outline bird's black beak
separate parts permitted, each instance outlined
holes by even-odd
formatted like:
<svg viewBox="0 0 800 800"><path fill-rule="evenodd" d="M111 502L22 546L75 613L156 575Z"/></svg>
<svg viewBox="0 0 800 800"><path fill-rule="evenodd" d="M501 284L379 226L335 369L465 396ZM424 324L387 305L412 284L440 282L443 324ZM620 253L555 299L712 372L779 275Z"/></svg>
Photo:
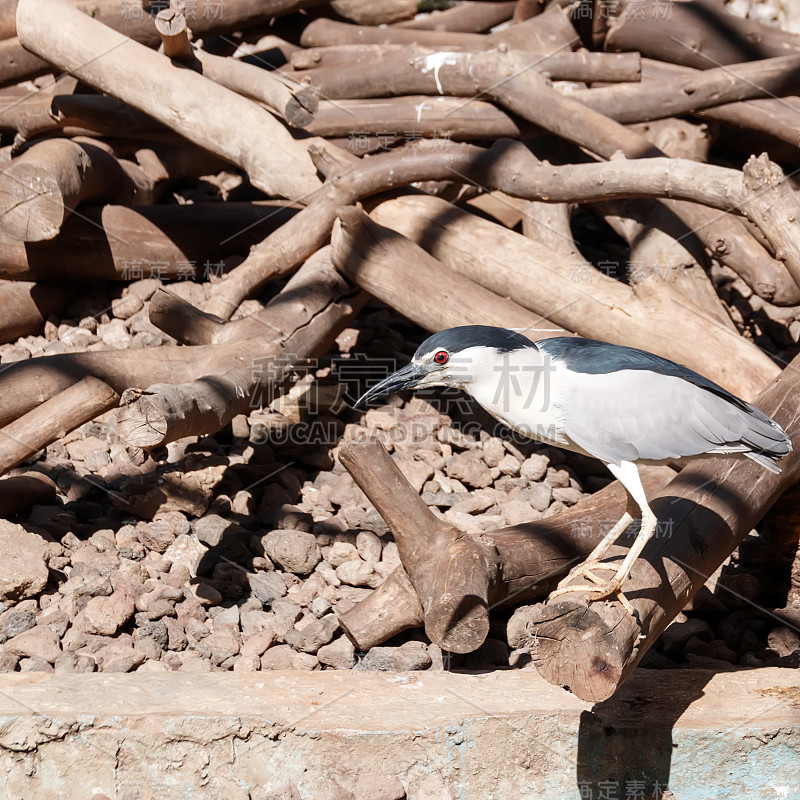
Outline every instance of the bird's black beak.
<svg viewBox="0 0 800 800"><path fill-rule="evenodd" d="M429 370L413 363L409 364L377 383L361 396L354 405L356 409L383 395L392 393L406 389L415 388L426 375Z"/></svg>

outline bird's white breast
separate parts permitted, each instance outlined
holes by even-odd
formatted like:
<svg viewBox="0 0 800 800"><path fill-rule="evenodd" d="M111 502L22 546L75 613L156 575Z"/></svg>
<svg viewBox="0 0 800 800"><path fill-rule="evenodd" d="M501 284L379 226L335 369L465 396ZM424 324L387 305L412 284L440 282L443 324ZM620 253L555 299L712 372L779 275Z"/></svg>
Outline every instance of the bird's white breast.
<svg viewBox="0 0 800 800"><path fill-rule="evenodd" d="M562 366L532 348L513 351L509 353L481 353L488 348L471 348L473 352L465 351L464 355L475 360L471 383L464 387L486 411L518 433L543 442L564 446L569 444L563 434L564 404L567 386Z"/></svg>

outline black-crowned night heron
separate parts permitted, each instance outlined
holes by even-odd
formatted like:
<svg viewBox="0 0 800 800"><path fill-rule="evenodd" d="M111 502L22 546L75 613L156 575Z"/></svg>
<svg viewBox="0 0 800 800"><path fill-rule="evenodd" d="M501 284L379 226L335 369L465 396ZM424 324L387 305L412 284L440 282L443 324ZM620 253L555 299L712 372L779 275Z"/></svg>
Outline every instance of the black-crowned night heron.
<svg viewBox="0 0 800 800"><path fill-rule="evenodd" d="M370 388L355 405L360 405L390 392L425 387L455 387L469 393L486 411L513 430L532 439L600 459L623 486L643 517L639 533L620 567L597 563L635 518L627 511L580 566L573 570L550 597L573 591L588 591L594 600L619 592L637 557L656 530L657 519L647 503L637 465L672 462L689 457L719 454L751 459L772 472L781 472L777 462L792 449L791 441L779 425L762 411L686 367L638 349L580 338L560 337L533 342L512 330L485 326L465 326L439 331L421 344L409 364ZM598 569L614 569L614 576L605 582L593 573ZM579 575L592 580L592 584L570 584Z"/></svg>

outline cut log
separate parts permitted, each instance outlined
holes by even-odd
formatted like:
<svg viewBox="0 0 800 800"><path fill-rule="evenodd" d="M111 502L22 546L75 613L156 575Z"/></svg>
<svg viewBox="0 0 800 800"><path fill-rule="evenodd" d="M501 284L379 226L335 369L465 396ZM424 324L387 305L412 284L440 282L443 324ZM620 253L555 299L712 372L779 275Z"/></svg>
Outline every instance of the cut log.
<svg viewBox="0 0 800 800"><path fill-rule="evenodd" d="M92 86L111 95L148 114L192 141L225 158L246 171L254 185L268 193L294 199L305 199L320 186L304 144L297 142L271 114L256 104L157 53L83 14L63 0L20 0L17 12L17 30L24 45ZM153 85L161 87L159 92L152 92Z"/></svg>
<svg viewBox="0 0 800 800"><path fill-rule="evenodd" d="M449 145L449 140L484 140L496 138L519 138L523 131L516 120L489 102L456 98L415 95L406 97L351 100L321 101L315 118L304 128L310 133L327 137L348 137L357 153L359 138L370 134L379 135L385 150L397 140L413 143L423 138L430 138L440 140L443 148Z"/></svg>
<svg viewBox="0 0 800 800"><path fill-rule="evenodd" d="M154 20L155 27L162 41L162 51L167 57L187 64L195 60L188 26L184 14L178 9L167 8L159 11Z"/></svg>
<svg viewBox="0 0 800 800"><path fill-rule="evenodd" d="M758 98L774 97L795 92L800 74L800 54L716 68L660 80L572 91L569 95L595 110L621 123L633 123L689 114L720 105Z"/></svg>
<svg viewBox="0 0 800 800"><path fill-rule="evenodd" d="M375 26L393 23L413 18L417 12L417 0L383 0L379 3L375 3L374 0L331 0L330 5L335 12L346 19L359 25Z"/></svg>
<svg viewBox="0 0 800 800"><path fill-rule="evenodd" d="M4 473L14 466L29 458L39 450L81 425L118 404L119 396L110 386L93 377L85 377L63 392L0 429L0 473Z"/></svg>
<svg viewBox="0 0 800 800"><path fill-rule="evenodd" d="M130 162L124 164L118 161L102 147L88 141L77 142L65 139L49 139L33 145L13 161L0 173L0 230L10 237L30 243L55 238L67 217L79 203L103 200L110 202L149 202L152 198L152 185L140 167Z"/></svg>
<svg viewBox="0 0 800 800"><path fill-rule="evenodd" d="M800 413L796 400L799 388L800 357L794 359L777 379L756 398L757 405L781 424L794 442L795 450L782 460L782 474L772 474L753 462L717 457L688 466L650 504L660 523L656 535L645 547L624 587L625 594L638 615L638 621L617 602L586 603L586 596L577 593L536 608L531 623L531 654L539 673L550 682L568 689L585 701L598 702L607 699L628 678L638 662L670 622L762 518L783 491L797 481L800 470ZM604 562L620 561L627 549L614 546Z"/></svg>
<svg viewBox="0 0 800 800"><path fill-rule="evenodd" d="M340 449L338 457L393 531L402 564L372 595L341 616L343 630L360 649L367 650L406 628L423 624L431 641L452 652L467 653L479 648L489 631L489 611L544 595L554 585L554 581L603 537L603 523L625 509L625 490L616 482L561 515L546 520L485 532L479 535L465 533L435 517L400 472L398 467L377 439L346 442ZM669 468L645 469L644 481L652 492L664 487L674 473Z"/></svg>
<svg viewBox="0 0 800 800"><path fill-rule="evenodd" d="M6 519L16 514L26 511L35 505L49 505L55 501L57 488L55 483L44 474L32 471L25 474L13 475L0 480L0 516Z"/></svg>
<svg viewBox="0 0 800 800"><path fill-rule="evenodd" d="M186 436L210 434L220 430L238 414L245 413L256 403L269 399L298 363L327 352L335 338L360 308L364 299L332 269L324 251L307 262L288 283L281 294L262 312L249 320L231 324L238 335L229 339L237 345L235 352L227 346L228 360L219 362L214 372L187 382L156 383L145 388L133 388L124 393L118 420L118 432L122 442L135 451L148 451ZM208 318L200 329L194 316L191 340L214 340L221 325ZM155 322L170 315L153 316ZM184 316L177 321L189 322L191 318Z"/></svg>

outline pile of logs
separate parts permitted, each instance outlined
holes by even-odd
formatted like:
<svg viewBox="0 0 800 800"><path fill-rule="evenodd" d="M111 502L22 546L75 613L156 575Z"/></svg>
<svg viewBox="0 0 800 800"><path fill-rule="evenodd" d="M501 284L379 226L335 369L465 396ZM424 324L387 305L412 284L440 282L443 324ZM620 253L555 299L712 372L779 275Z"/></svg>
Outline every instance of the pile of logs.
<svg viewBox="0 0 800 800"><path fill-rule="evenodd" d="M773 415L794 438L800 431L798 362L766 354L719 294L734 283L788 327L800 302L800 202L792 177L798 168L800 37L734 16L717 0L601 0L444 3L445 10L418 15L416 0L227 0L223 3L9 0L0 9L0 294L0 342L37 332L91 281L129 282L131 263L157 265L160 280L203 279L198 264L240 255L200 309L161 287L149 303L150 320L179 344L132 350L57 354L8 365L0 372L0 464L5 472L60 436L118 404L119 433L138 464L182 437L214 433L248 408L266 389L252 364L273 362L266 394L280 392L292 367L325 351L371 295L429 331L471 322L512 327L533 338L574 334L639 347L690 366ZM403 564L371 597L342 616L343 628L363 650L408 627L423 625L431 640L449 651L470 652L484 642L491 610L542 597L605 531L575 522L616 518L626 499L615 483L560 517L474 536L434 518L377 442L352 442L342 447L340 459L394 531ZM635 568L626 594L639 615L634 619L616 602L591 604L575 593L539 607L529 623L531 653L542 675L588 700L605 699L629 675L649 645L800 473L798 446L778 477L744 462L708 461L677 474L664 467L646 475L654 510L673 523L671 537L654 539ZM250 189L245 200L174 204L172 187L223 170L243 173ZM578 206L627 249L626 262L613 275L574 241L572 213ZM238 308L271 282L290 278L261 312L235 317Z"/></svg>

